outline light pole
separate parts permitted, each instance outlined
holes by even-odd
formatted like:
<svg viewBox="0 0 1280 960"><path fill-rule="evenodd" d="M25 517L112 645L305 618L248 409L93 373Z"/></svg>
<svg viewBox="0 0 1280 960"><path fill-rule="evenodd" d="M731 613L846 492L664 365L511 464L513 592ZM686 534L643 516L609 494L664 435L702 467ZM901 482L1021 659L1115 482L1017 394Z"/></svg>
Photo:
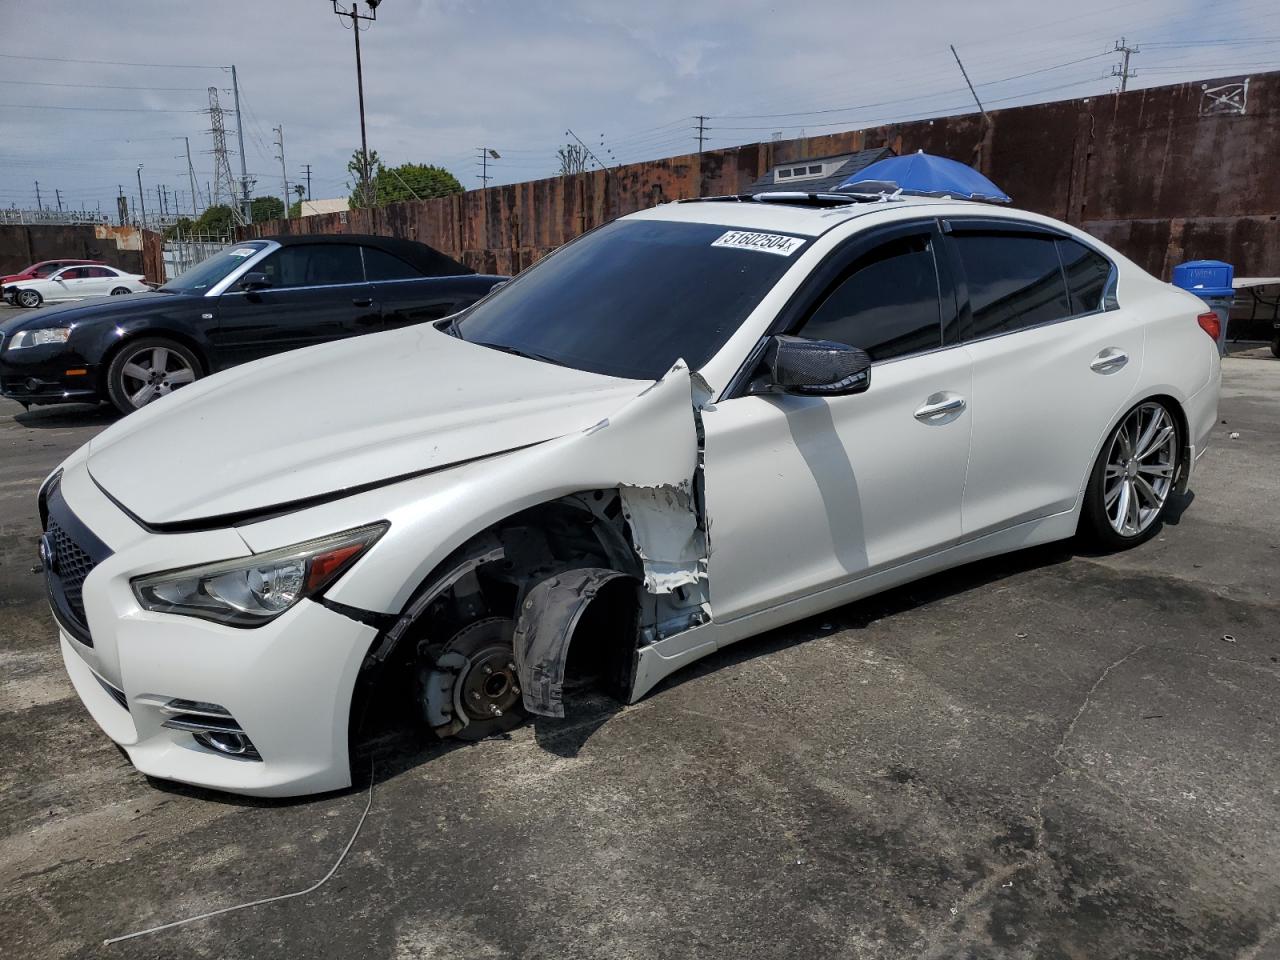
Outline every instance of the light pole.
<svg viewBox="0 0 1280 960"><path fill-rule="evenodd" d="M145 206L145 200L141 177L141 171L144 165L140 163L137 167L137 176L139 192L140 206L140 213L141 219L139 227L144 230L146 225Z"/></svg>
<svg viewBox="0 0 1280 960"><path fill-rule="evenodd" d="M370 204L369 188L370 182L369 157L367 143L360 43L360 21L376 22L376 11L382 0L364 0L368 10L368 14L360 14L359 9L359 0L351 0L349 9L345 7L337 0L332 0L333 10L336 15L349 18L354 36L361 135L361 197L364 204Z"/></svg>

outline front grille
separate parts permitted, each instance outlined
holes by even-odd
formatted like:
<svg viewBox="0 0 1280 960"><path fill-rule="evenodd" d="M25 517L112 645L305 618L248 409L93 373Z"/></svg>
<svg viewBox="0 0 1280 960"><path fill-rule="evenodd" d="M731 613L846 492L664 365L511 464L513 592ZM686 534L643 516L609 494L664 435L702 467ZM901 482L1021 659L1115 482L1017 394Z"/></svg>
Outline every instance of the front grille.
<svg viewBox="0 0 1280 960"><path fill-rule="evenodd" d="M47 531L52 539L54 558L53 567L59 580L68 605L72 613L81 625L86 624L82 593L83 584L89 573L95 567L95 562L56 521L51 519Z"/></svg>
<svg viewBox="0 0 1280 960"><path fill-rule="evenodd" d="M62 494L61 480L54 480L46 495L47 523L42 546L45 562L45 573L50 602L55 617L68 633L87 646L93 645L88 628L83 598L83 584L96 565L111 555L111 550L88 529L70 510Z"/></svg>

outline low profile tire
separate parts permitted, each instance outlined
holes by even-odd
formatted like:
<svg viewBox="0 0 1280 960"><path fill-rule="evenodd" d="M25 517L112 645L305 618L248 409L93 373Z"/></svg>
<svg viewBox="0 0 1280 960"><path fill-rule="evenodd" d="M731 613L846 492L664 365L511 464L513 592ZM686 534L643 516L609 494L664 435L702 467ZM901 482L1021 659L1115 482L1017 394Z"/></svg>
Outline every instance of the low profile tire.
<svg viewBox="0 0 1280 960"><path fill-rule="evenodd" d="M121 286L115 288L110 291L110 295L114 296L121 295L126 295L132 292L126 287Z"/></svg>
<svg viewBox="0 0 1280 960"><path fill-rule="evenodd" d="M174 341L162 338L143 338L126 343L113 357L107 371L107 393L112 404L123 413L130 413L179 388L193 382L204 374L199 360L189 348Z"/></svg>
<svg viewBox="0 0 1280 960"><path fill-rule="evenodd" d="M1097 544L1109 550L1128 549L1146 541L1157 533L1164 519L1180 473L1183 442L1178 417L1162 402L1153 400L1141 403L1126 413L1106 440L1091 473L1082 510L1081 529Z"/></svg>
<svg viewBox="0 0 1280 960"><path fill-rule="evenodd" d="M31 308L38 307L42 302L42 296L38 291L30 290L21 290L16 294L15 301L21 306Z"/></svg>

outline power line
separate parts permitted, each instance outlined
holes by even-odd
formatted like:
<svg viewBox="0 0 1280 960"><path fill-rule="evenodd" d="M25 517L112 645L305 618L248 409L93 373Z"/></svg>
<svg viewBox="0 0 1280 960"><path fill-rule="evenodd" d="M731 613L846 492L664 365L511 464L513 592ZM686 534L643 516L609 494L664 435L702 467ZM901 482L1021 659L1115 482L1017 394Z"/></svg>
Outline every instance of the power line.
<svg viewBox="0 0 1280 960"><path fill-rule="evenodd" d="M205 88L137 86L127 85L111 85L95 83L65 83L41 81L6 79L0 79L0 83L6 84L31 85L48 87L101 89L158 92L204 92Z"/></svg>
<svg viewBox="0 0 1280 960"><path fill-rule="evenodd" d="M137 62L130 62L90 59L47 57L24 55L0 52L0 58L50 62L139 67L174 69L225 69L221 66L217 65L183 64L164 64Z"/></svg>
<svg viewBox="0 0 1280 960"><path fill-rule="evenodd" d="M0 104L0 108L9 109L62 110L75 111L110 112L151 113L200 113L201 110L160 108L127 108L88 106L84 107L57 105L14 104Z"/></svg>

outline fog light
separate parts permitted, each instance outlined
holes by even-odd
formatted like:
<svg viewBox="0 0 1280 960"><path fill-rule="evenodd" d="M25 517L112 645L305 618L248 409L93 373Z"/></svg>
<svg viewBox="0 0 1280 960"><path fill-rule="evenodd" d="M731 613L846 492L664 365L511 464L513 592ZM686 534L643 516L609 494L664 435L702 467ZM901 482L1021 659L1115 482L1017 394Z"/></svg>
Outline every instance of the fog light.
<svg viewBox="0 0 1280 960"><path fill-rule="evenodd" d="M233 756L257 756L257 752L248 737L241 733L219 732L208 731L194 734L194 738L197 742L206 747L220 753Z"/></svg>

